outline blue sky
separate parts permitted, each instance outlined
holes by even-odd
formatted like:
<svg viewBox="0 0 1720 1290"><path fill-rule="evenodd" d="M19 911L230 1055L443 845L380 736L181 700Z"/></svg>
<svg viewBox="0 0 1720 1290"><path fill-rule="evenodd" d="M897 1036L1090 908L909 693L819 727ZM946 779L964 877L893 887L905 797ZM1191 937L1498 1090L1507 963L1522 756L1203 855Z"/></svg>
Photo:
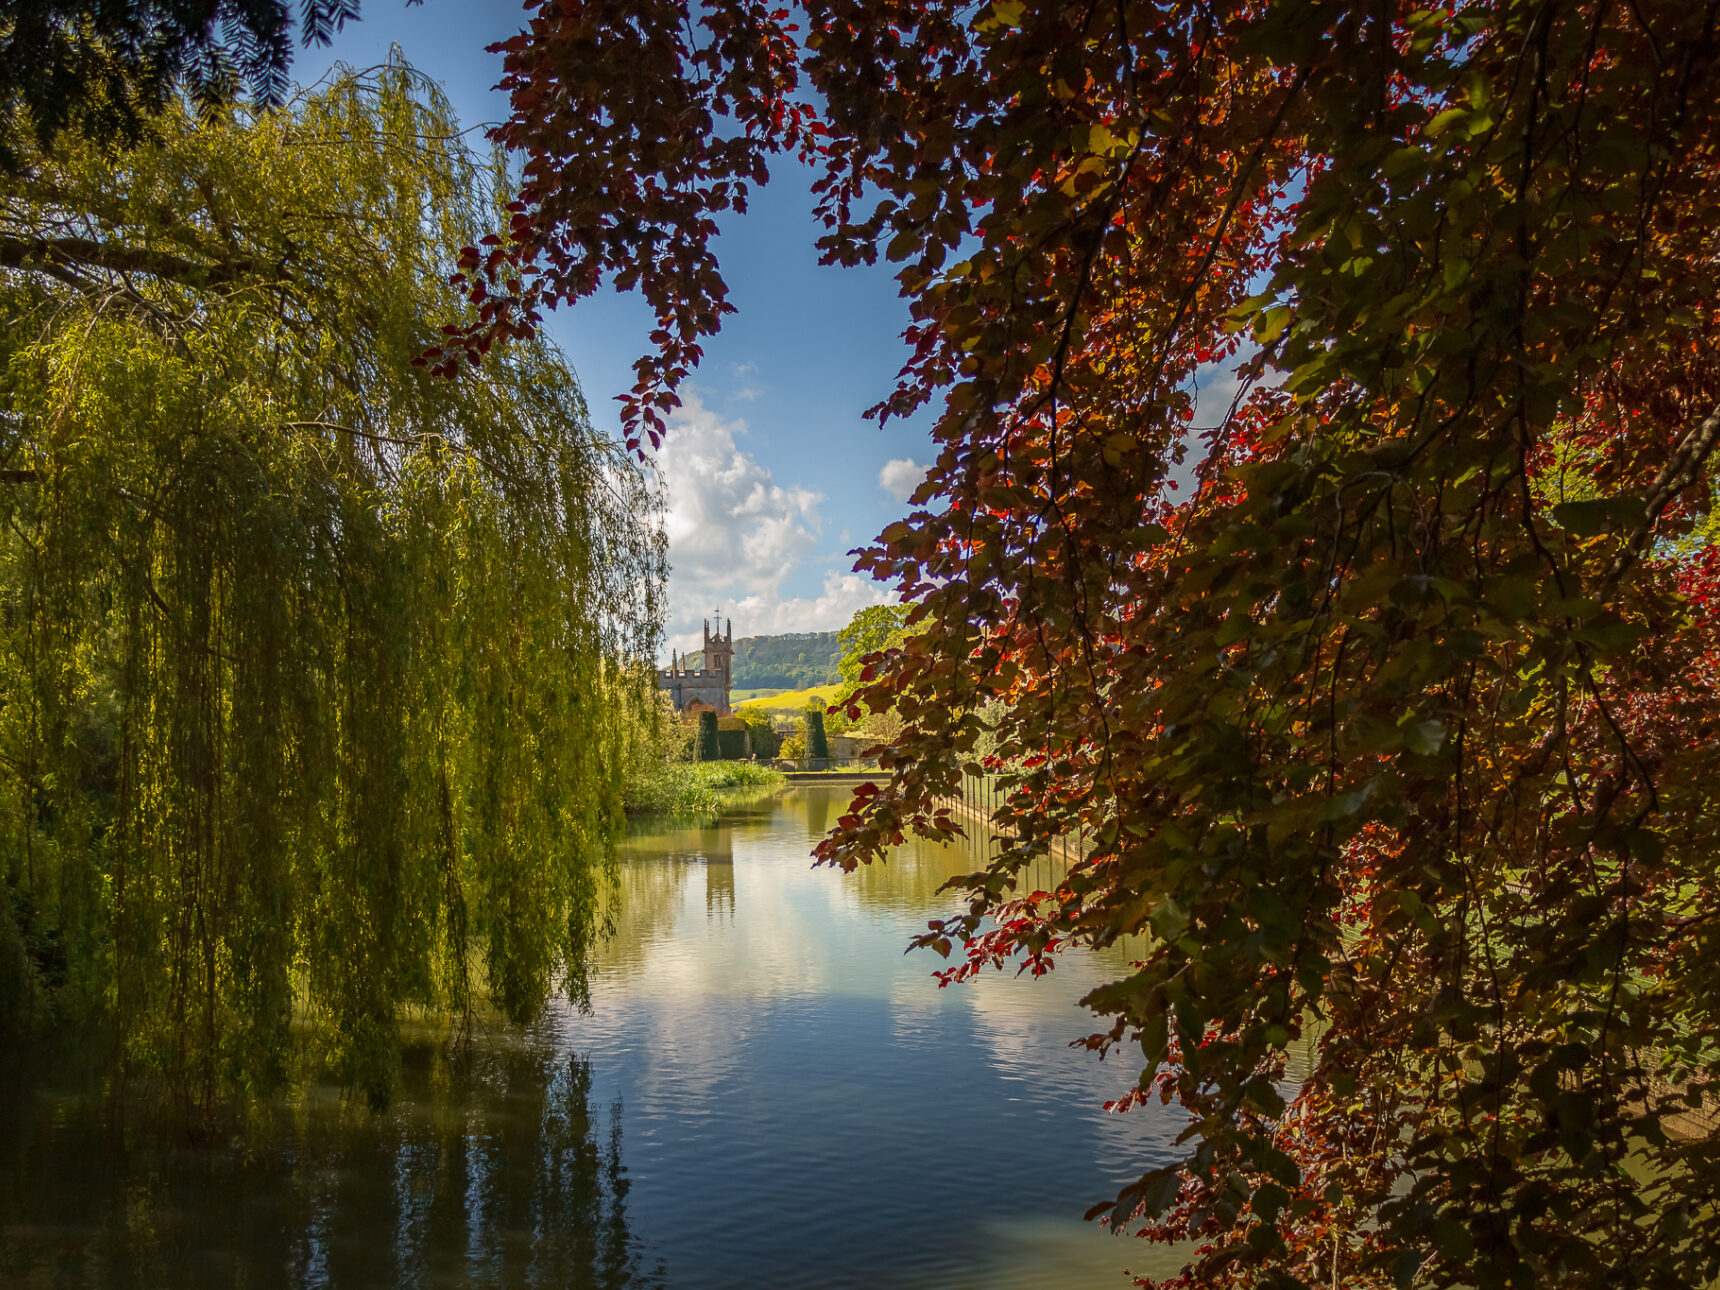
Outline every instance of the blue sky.
<svg viewBox="0 0 1720 1290"><path fill-rule="evenodd" d="M732 618L736 636L840 628L858 607L883 599L884 590L853 574L849 551L906 511L902 497L932 453L926 416L880 428L860 415L889 391L907 352L899 336L909 317L888 268L843 270L817 266L807 174L783 158L745 216L728 219L716 250L738 312L710 344L659 460L668 486L671 575L667 647L698 646L701 618L715 608ZM493 90L501 60L483 48L518 31L524 12L513 5L434 0L410 8L396 0L366 0L362 21L348 26L330 49L300 49L293 73L302 84L314 81L337 59L361 68L382 61L396 42L412 64L442 84L465 126L500 120L507 100ZM572 361L598 426L618 429L616 396L633 385L632 362L644 351L652 317L637 296L605 292L553 315L548 329Z"/></svg>

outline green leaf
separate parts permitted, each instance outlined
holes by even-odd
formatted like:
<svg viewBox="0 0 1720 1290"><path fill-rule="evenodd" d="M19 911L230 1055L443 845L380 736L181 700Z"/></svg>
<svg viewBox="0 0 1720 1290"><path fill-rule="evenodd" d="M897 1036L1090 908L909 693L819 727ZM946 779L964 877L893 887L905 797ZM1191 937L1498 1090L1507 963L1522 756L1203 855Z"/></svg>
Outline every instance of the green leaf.
<svg viewBox="0 0 1720 1290"><path fill-rule="evenodd" d="M1603 655L1615 656L1624 654L1635 648L1645 636L1645 630L1640 624L1615 619L1585 624L1574 629L1571 634L1572 638L1591 647Z"/></svg>
<svg viewBox="0 0 1720 1290"><path fill-rule="evenodd" d="M1577 537L1595 536L1613 529L1631 527L1641 523L1646 513L1643 502L1633 495L1590 499L1561 503L1552 508L1553 519L1560 527Z"/></svg>
<svg viewBox="0 0 1720 1290"><path fill-rule="evenodd" d="M1174 897L1166 896L1158 905L1150 917L1150 925L1155 933L1163 940L1174 941L1188 925L1190 917L1188 910L1176 901Z"/></svg>
<svg viewBox="0 0 1720 1290"><path fill-rule="evenodd" d="M1286 1107L1285 1102L1270 1080L1257 1076L1245 1086L1244 1097L1245 1104L1262 1114L1271 1117L1282 1116Z"/></svg>
<svg viewBox="0 0 1720 1290"><path fill-rule="evenodd" d="M1403 730L1404 746L1411 752L1421 756L1432 756L1438 753L1445 741L1447 732L1444 724L1437 720L1429 719L1408 724Z"/></svg>
<svg viewBox="0 0 1720 1290"><path fill-rule="evenodd" d="M1169 1017L1167 1012L1161 1010L1147 1020L1141 1028L1141 1043L1146 1069L1155 1070L1163 1061L1169 1049Z"/></svg>
<svg viewBox="0 0 1720 1290"><path fill-rule="evenodd" d="M1371 784L1360 789L1335 796L1327 802L1321 814L1321 818L1326 821L1335 821L1349 818L1361 811L1371 794Z"/></svg>
<svg viewBox="0 0 1720 1290"><path fill-rule="evenodd" d="M1635 828L1626 833L1625 839L1628 850L1633 857L1647 865L1657 865L1663 857L1665 852L1665 843L1661 835L1652 829L1646 828Z"/></svg>
<svg viewBox="0 0 1720 1290"><path fill-rule="evenodd" d="M1406 146L1395 149L1387 155L1381 168L1388 178L1395 178L1424 163L1426 155L1420 147Z"/></svg>
<svg viewBox="0 0 1720 1290"><path fill-rule="evenodd" d="M1427 138L1436 139L1449 132L1468 119L1472 114L1468 107L1454 107L1441 112L1432 118L1423 129L1423 133Z"/></svg>
<svg viewBox="0 0 1720 1290"><path fill-rule="evenodd" d="M1456 1218L1444 1217L1437 1222L1434 1229L1434 1242L1443 1257L1452 1262L1465 1262L1474 1250L1474 1241L1467 1226Z"/></svg>
<svg viewBox="0 0 1720 1290"><path fill-rule="evenodd" d="M1265 1184L1256 1190L1251 1199L1251 1207L1254 1213L1266 1223L1274 1223L1279 1213L1290 1198L1289 1191L1274 1182Z"/></svg>
<svg viewBox="0 0 1720 1290"><path fill-rule="evenodd" d="M1255 341L1262 345L1268 345L1277 340L1291 321L1292 311L1289 306L1276 306L1261 313L1255 327Z"/></svg>
<svg viewBox="0 0 1720 1290"><path fill-rule="evenodd" d="M1181 1189L1182 1179L1180 1167L1175 1164L1153 1170L1143 1178L1139 1191L1141 1202L1147 1213L1155 1218L1167 1211L1175 1204Z"/></svg>
<svg viewBox="0 0 1720 1290"><path fill-rule="evenodd" d="M1222 648L1231 645L1248 636L1255 626L1254 622L1242 608L1238 607L1231 612L1220 626L1214 638L1216 645Z"/></svg>
<svg viewBox="0 0 1720 1290"><path fill-rule="evenodd" d="M886 249L886 258L891 261L902 261L915 252L921 242L921 233L911 229L900 232L891 240Z"/></svg>

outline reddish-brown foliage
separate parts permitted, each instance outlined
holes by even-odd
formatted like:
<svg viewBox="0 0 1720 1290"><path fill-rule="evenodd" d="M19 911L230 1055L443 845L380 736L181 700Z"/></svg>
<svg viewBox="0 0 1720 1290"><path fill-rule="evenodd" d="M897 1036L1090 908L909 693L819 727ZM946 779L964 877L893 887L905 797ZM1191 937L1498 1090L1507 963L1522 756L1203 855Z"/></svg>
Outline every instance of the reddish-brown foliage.
<svg viewBox="0 0 1720 1290"><path fill-rule="evenodd" d="M1715 319L1720 88L1712 4L1687 1L1111 0L1089 4L808 2L801 32L758 5L561 1L507 48L516 115L502 137L531 158L512 243L475 257L473 351L608 273L647 292L664 322L628 413L648 433L727 304L708 251L712 213L737 202L774 148L815 153L832 261L895 260L913 308L912 357L881 415L935 405L940 454L914 511L861 556L914 603L905 644L882 658L854 705L901 714L889 785L860 796L820 855L853 867L913 832L948 833L939 801L983 746L1010 789L995 823L1019 841L958 888L966 904L922 938L940 952L966 948L954 976L1018 955L1043 967L1056 947L1149 933L1152 947L1134 975L1092 992L1100 1048L1141 1046L1142 1081L1194 1112L1184 1152L1102 1208L1159 1239L1194 1239L1186 1285L1695 1286L1720 1272L1719 1145L1668 1138L1674 1112L1718 1083L1714 554L1670 546L1705 508L1720 411ZM1018 899L1019 869L1078 827L1098 845L1048 900ZM1219 425L1191 428L1191 376L1215 361L1242 362L1242 384ZM1316 1040L1307 1079L1280 1079L1287 1048ZM1199 457L1188 497L1166 487L1188 450Z"/></svg>

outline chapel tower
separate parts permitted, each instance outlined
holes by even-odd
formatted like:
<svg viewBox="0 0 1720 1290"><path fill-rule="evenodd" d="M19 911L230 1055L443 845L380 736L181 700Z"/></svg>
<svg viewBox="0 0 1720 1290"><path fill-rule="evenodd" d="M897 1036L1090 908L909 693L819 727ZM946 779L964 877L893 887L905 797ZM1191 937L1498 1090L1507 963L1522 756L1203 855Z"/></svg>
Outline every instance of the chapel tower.
<svg viewBox="0 0 1720 1290"><path fill-rule="evenodd" d="M724 699L722 710L726 712L729 708L729 692L732 680L732 621L726 624L721 618L712 618L704 623L704 668L720 674Z"/></svg>

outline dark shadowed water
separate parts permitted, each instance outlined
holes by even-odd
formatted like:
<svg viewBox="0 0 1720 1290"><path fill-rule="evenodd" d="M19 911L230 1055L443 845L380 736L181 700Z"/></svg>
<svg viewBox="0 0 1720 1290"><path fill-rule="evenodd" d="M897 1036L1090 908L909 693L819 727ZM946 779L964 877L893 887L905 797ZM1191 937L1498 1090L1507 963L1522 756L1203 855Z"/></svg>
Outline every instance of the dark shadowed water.
<svg viewBox="0 0 1720 1290"><path fill-rule="evenodd" d="M1165 1252L1083 1223L1081 1211L1166 1155L1182 1117L1158 1106L1113 1117L1100 1109L1137 1071L1068 1046L1090 1028L1074 1000L1124 966L1124 956L1070 955L1042 981L998 975L941 991L929 974L941 961L902 947L948 901L933 894L945 877L974 867L973 856L932 846L907 847L887 865L849 875L809 868L808 849L843 806L842 788L793 789L706 830L640 830L624 848L621 927L602 955L589 1017L561 1007L527 1036L491 1036L460 1062L431 1042L409 1048L397 1104L380 1118L320 1089L199 1144L103 1097L99 1079L63 1063L45 1071L0 1062L0 1285L8 1287L625 1287L900 1287L905 1290L1127 1287L1124 1269L1163 1274L1175 1263Z"/></svg>

